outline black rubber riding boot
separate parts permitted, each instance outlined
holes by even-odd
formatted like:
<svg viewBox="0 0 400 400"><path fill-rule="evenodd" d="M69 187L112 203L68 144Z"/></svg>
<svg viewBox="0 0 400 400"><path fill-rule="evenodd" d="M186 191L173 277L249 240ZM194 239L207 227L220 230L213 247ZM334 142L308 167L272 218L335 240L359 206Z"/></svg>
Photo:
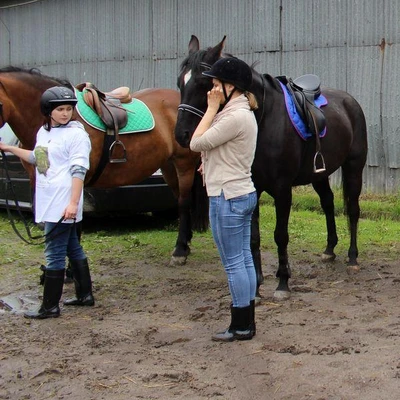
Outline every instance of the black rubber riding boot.
<svg viewBox="0 0 400 400"><path fill-rule="evenodd" d="M63 286L64 282L64 274L65 270L48 270L46 269L44 273L44 284L43 299L42 304L37 311L31 311L24 313L24 317L29 318L35 319L39 319L54 318L59 317L60 313L59 302L62 295Z"/></svg>
<svg viewBox="0 0 400 400"><path fill-rule="evenodd" d="M255 314L255 300L251 300L250 303L250 330L252 334L252 336L254 336L256 335L256 331Z"/></svg>
<svg viewBox="0 0 400 400"><path fill-rule="evenodd" d="M70 264L72 271L73 278L75 286L76 298L68 299L64 301L64 305L69 306L92 306L96 303L92 294L92 283L87 258L82 260L70 260Z"/></svg>
<svg viewBox="0 0 400 400"><path fill-rule="evenodd" d="M212 340L216 341L229 342L236 340L248 340L252 339L253 335L250 329L250 322L251 306L241 308L231 307L231 323L229 327L226 331L215 334L212 336Z"/></svg>

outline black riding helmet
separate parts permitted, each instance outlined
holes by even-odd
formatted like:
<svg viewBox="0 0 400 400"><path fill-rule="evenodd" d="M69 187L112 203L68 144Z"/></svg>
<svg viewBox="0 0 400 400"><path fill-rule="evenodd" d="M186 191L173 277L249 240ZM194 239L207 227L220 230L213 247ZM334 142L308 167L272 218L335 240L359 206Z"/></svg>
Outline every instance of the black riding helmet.
<svg viewBox="0 0 400 400"><path fill-rule="evenodd" d="M61 105L72 105L74 108L78 101L74 93L71 89L63 86L55 86L48 89L42 94L40 106L41 106L41 111L44 116L49 116L54 109Z"/></svg>
<svg viewBox="0 0 400 400"><path fill-rule="evenodd" d="M213 64L210 70L202 73L208 77L215 78L223 82L231 83L241 91L249 91L252 83L252 72L250 66L245 62L235 57L229 57L225 58L222 58Z"/></svg>

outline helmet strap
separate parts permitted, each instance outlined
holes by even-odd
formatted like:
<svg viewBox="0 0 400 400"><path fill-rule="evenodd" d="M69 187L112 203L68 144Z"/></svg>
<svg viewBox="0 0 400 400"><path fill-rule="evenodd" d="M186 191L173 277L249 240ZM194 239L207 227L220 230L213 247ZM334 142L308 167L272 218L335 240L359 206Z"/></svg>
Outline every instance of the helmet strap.
<svg viewBox="0 0 400 400"><path fill-rule="evenodd" d="M228 97L227 93L224 81L223 83L222 81L222 86L225 99L225 102L221 105L221 109L223 109L230 100L232 97L232 96L236 90L236 88L235 86L229 95Z"/></svg>

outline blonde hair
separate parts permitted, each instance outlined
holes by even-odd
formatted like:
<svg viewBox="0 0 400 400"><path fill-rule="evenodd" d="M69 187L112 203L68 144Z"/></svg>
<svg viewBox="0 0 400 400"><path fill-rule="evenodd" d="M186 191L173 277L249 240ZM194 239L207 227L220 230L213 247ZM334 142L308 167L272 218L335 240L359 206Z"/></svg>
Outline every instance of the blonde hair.
<svg viewBox="0 0 400 400"><path fill-rule="evenodd" d="M258 109L258 103L256 98L253 93L246 91L245 90L244 94L247 98L248 99L251 110L253 111Z"/></svg>

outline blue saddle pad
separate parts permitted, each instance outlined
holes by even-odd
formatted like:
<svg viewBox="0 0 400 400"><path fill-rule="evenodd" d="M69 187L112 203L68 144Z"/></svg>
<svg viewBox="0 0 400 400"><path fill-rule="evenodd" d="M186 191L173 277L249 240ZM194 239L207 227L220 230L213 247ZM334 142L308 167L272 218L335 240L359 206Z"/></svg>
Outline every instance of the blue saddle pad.
<svg viewBox="0 0 400 400"><path fill-rule="evenodd" d="M308 130L306 125L301 117L298 113L295 106L294 101L286 86L279 81L280 84L284 93L286 108L291 121L296 131L303 140L307 140L314 135ZM314 100L314 105L320 108L328 104L326 97L321 94L318 98ZM323 131L318 135L323 138L326 134L326 126Z"/></svg>

